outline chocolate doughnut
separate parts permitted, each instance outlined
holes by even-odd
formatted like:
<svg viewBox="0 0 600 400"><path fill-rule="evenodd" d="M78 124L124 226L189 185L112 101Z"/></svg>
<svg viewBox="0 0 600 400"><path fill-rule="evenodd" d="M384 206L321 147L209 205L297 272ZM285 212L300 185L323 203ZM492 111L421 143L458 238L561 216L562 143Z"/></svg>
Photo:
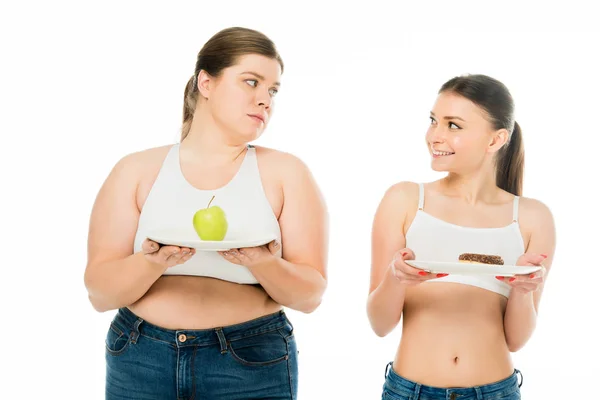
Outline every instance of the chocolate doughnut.
<svg viewBox="0 0 600 400"><path fill-rule="evenodd" d="M504 261L503 261L502 257L496 255L492 255L469 253L464 253L459 256L459 262L472 263L490 264L495 265L504 265Z"/></svg>

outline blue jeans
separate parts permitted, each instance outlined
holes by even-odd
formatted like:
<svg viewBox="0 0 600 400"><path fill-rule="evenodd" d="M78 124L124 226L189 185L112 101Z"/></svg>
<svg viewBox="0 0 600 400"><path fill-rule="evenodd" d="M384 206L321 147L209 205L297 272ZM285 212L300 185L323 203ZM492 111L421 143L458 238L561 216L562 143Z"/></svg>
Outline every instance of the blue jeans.
<svg viewBox="0 0 600 400"><path fill-rule="evenodd" d="M106 399L158 399L162 400L207 399L296 399L298 383L297 350L292 325L282 311L239 324L211 329L193 330L169 330L151 324L138 317L127 308L121 308L117 313L109 327L106 339Z"/></svg>
<svg viewBox="0 0 600 400"><path fill-rule="evenodd" d="M392 363L389 363L386 368L386 379L383 389L382 400L521 400L520 389L522 382L522 376L519 370L516 369L509 377L503 380L485 385L466 388L442 388L422 385L402 377L395 372L392 367ZM521 375L521 380L520 384L517 375Z"/></svg>

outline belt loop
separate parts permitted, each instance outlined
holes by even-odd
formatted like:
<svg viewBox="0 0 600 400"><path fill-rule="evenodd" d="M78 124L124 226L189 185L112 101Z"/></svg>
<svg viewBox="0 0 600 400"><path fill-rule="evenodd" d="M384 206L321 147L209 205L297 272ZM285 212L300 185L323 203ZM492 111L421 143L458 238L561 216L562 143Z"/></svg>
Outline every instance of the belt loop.
<svg viewBox="0 0 600 400"><path fill-rule="evenodd" d="M139 318L138 318L135 323L134 323L132 332L131 333L131 343L136 344L137 342L138 336L139 338L140 332L139 327L143 321L143 319Z"/></svg>
<svg viewBox="0 0 600 400"><path fill-rule="evenodd" d="M220 328L216 328L215 331L217 335L221 349L220 350L221 354L223 354L227 353L227 342L225 336L224 336L222 328L218 327Z"/></svg>
<svg viewBox="0 0 600 400"><path fill-rule="evenodd" d="M389 362L386 366L385 370L385 374L384 378L388 379L387 378L388 374L390 367L391 369L392 363L393 362Z"/></svg>
<svg viewBox="0 0 600 400"><path fill-rule="evenodd" d="M474 387L475 393L476 391L477 400L483 400L484 398L484 397L481 391L480 387Z"/></svg>
<svg viewBox="0 0 600 400"><path fill-rule="evenodd" d="M523 383L523 376L521 372L517 369L515 369L515 372L521 377L520 382L518 385L518 386L520 389Z"/></svg>
<svg viewBox="0 0 600 400"><path fill-rule="evenodd" d="M414 390L413 396L413 400L418 400L420 396L420 394L421 384L417 383Z"/></svg>

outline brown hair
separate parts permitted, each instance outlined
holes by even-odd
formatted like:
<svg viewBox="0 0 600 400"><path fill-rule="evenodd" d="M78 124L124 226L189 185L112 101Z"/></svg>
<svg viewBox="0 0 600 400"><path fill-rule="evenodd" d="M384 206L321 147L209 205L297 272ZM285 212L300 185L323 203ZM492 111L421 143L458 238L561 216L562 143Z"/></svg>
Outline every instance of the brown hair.
<svg viewBox="0 0 600 400"><path fill-rule="evenodd" d="M184 93L183 118L181 133L181 141L189 134L198 97L197 78L202 69L214 77L218 77L223 70L235 64L239 57L250 54L262 55L278 61L283 71L283 62L273 42L263 33L248 28L232 27L220 31L210 38L198 53L194 74L187 82Z"/></svg>
<svg viewBox="0 0 600 400"><path fill-rule="evenodd" d="M524 156L524 149L520 127L514 119L514 101L507 87L502 83L491 77L479 74L456 77L450 80L443 85L439 92L450 92L461 96L471 101L485 110L494 129L507 129L510 135L508 143L499 150L496 160L496 185L502 189L521 197L523 188Z"/></svg>

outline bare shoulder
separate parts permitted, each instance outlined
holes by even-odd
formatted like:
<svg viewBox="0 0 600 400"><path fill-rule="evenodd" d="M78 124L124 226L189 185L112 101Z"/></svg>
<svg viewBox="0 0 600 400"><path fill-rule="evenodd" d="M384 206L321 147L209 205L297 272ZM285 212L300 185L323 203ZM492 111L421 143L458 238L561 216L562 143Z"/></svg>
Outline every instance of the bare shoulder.
<svg viewBox="0 0 600 400"><path fill-rule="evenodd" d="M531 234L543 232L554 232L555 226L554 218L549 206L537 199L522 197L519 200L519 223L525 232Z"/></svg>
<svg viewBox="0 0 600 400"><path fill-rule="evenodd" d="M164 145L127 154L120 159L113 168L107 181L121 182L120 186L120 190L132 190L139 210L142 208L146 198L158 174L166 156L172 145Z"/></svg>
<svg viewBox="0 0 600 400"><path fill-rule="evenodd" d="M270 148L259 146L255 146L258 158L263 162L270 165L276 166L285 170L292 169L308 169L305 163L297 156L290 153Z"/></svg>
<svg viewBox="0 0 600 400"><path fill-rule="evenodd" d="M524 197L520 197L519 202L519 215L520 219L533 222L540 221L549 221L553 220L553 215L549 207L542 201L537 199Z"/></svg>
<svg viewBox="0 0 600 400"><path fill-rule="evenodd" d="M283 184L291 180L306 179L312 180L313 176L311 171L307 164L297 156L287 152L265 147L255 146L256 150L259 167L261 170L261 174L266 173L272 178Z"/></svg>
<svg viewBox="0 0 600 400"><path fill-rule="evenodd" d="M127 154L118 161L117 165L132 170L143 171L154 165L161 165L169 150L171 149L172 145L165 145L163 146L150 148Z"/></svg>
<svg viewBox="0 0 600 400"><path fill-rule="evenodd" d="M403 181L391 185L385 192L376 210L373 223L373 233L374 237L378 237L388 235L395 237L403 237L407 226L412 221L412 217L416 212L418 205L419 187L417 183L407 181Z"/></svg>
<svg viewBox="0 0 600 400"><path fill-rule="evenodd" d="M399 210L405 207L410 207L418 204L419 192L419 186L417 183L409 181L401 181L392 185L386 190L382 200L382 205L388 205Z"/></svg>

